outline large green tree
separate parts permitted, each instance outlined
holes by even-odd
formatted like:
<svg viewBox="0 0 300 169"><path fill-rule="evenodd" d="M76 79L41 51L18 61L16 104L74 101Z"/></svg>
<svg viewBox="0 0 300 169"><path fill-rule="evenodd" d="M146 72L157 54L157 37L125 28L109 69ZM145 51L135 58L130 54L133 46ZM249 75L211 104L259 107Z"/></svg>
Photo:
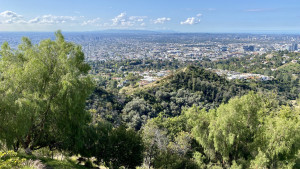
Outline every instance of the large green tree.
<svg viewBox="0 0 300 169"><path fill-rule="evenodd" d="M295 163L300 147L300 134L299 111L287 106L279 107L275 100L269 97L264 97L258 94L250 93L240 98L231 99L228 104L223 104L216 109L212 109L208 112L194 107L185 112L188 118L188 125L190 126L192 135L203 149L197 156L200 157L198 163L207 163L208 166L215 165L225 168L232 168L236 167L249 168L292 168Z"/></svg>
<svg viewBox="0 0 300 169"><path fill-rule="evenodd" d="M82 126L87 123L90 119L89 113L85 111L85 100L89 95L94 85L92 79L87 74L90 68L84 61L84 55L80 46L70 42L66 42L61 32L59 31L55 33L56 37L55 41L48 39L42 41L36 45L32 44L28 38L22 38L22 42L17 49L10 48L7 42L3 43L0 53L0 119L0 140L9 148L13 147L17 149L20 146L24 148L29 152L34 149L47 146L51 148L62 148L67 149L73 147L79 147L75 144L81 144L80 135L82 132Z"/></svg>

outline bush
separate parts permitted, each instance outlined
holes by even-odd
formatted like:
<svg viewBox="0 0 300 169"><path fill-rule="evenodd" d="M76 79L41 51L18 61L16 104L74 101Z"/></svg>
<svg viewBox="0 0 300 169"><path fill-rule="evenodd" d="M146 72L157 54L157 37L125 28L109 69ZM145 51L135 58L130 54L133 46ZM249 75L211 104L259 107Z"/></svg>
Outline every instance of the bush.
<svg viewBox="0 0 300 169"><path fill-rule="evenodd" d="M13 151L8 151L6 152L0 151L0 169L8 169L20 167L24 164L22 163L26 161L24 160L26 159L22 158L17 157L17 153Z"/></svg>

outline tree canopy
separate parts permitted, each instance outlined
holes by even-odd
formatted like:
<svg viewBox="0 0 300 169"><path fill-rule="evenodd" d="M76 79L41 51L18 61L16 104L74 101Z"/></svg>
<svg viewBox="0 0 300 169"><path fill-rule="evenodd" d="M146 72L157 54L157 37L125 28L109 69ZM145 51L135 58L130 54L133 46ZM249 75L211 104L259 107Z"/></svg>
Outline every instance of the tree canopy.
<svg viewBox="0 0 300 169"><path fill-rule="evenodd" d="M223 104L216 109L212 109L208 112L205 110L200 110L195 107L190 109L186 112L188 125L190 126L192 135L203 149L202 154L205 158L202 162L211 163L208 165L217 164L225 168L236 166L244 168L291 168L295 163L300 146L300 136L299 111L286 106L281 107L272 99L251 92L247 95L230 100L228 104Z"/></svg>
<svg viewBox="0 0 300 169"><path fill-rule="evenodd" d="M61 32L57 31L55 41L48 39L42 41L35 46L27 37L22 38L22 42L17 49L11 49L7 42L2 45L0 53L0 117L0 140L8 147L13 147L17 149L19 145L28 150L34 149L47 146L51 148L62 148L66 149L80 143L78 135L82 130L82 126L88 122L90 118L89 114L85 109L85 100L90 94L93 87L93 83L91 78L87 74L90 68L84 61L84 55L80 46L70 42L66 42Z"/></svg>

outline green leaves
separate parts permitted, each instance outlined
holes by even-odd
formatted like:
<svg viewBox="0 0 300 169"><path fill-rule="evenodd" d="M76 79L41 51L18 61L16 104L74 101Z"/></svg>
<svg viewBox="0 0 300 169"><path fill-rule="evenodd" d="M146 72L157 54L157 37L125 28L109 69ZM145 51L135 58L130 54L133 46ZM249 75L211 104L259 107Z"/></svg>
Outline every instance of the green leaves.
<svg viewBox="0 0 300 169"><path fill-rule="evenodd" d="M228 104L223 104L215 110L211 110L208 112L194 108L189 109L185 114L188 119L188 124L192 129L192 135L203 148L204 155L213 163L220 163L222 167L229 167L234 164L235 167L239 166L248 167L259 168L284 168L293 166L298 152L300 148L300 132L299 113L289 107L285 106L281 108L271 100L258 94L250 93L240 98L231 99Z"/></svg>
<svg viewBox="0 0 300 169"><path fill-rule="evenodd" d="M298 118L292 117L296 113L288 109L287 111L285 107L278 111L275 116L267 118L266 126L264 132L264 137L266 144L264 151L266 155L270 161L270 166L281 168L285 168L289 166L293 166L296 159L296 155L300 149L300 124Z"/></svg>
<svg viewBox="0 0 300 169"><path fill-rule="evenodd" d="M10 151L4 152L0 151L0 169L5 169L18 168L22 167L22 162L23 164L26 160L26 159L18 157L17 158L17 153L12 151Z"/></svg>
<svg viewBox="0 0 300 169"><path fill-rule="evenodd" d="M15 145L18 141L25 148L29 147L33 149L37 147L49 146L62 148L63 143L69 146L73 143L77 133L80 133L81 127L89 121L89 115L85 110L85 101L94 86L91 78L87 74L90 67L84 61L84 56L80 46L65 41L63 36L59 30L56 34L56 41L52 41L47 39L34 46L28 38L22 38L22 42L16 50L11 50L7 43L2 44L0 64L0 95L2 96L0 102L0 114L3 120L0 124L0 130L5 133L0 135L0 140L6 143L9 147Z"/></svg>

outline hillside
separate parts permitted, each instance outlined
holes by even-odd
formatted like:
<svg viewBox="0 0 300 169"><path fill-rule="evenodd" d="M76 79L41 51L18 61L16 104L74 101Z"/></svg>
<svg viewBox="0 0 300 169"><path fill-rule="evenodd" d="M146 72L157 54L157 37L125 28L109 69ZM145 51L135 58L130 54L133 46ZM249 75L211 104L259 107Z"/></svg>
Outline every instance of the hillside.
<svg viewBox="0 0 300 169"><path fill-rule="evenodd" d="M241 85L231 81L229 81L213 72L204 69L200 67L192 66L187 67L179 70L175 73L169 76L143 87L133 88L127 88L125 93L131 100L124 107L122 111L122 117L126 124L138 130L149 118L157 117L160 112L171 117L180 115L183 109L195 105L201 108L209 109L216 107L222 103L226 103L231 97L242 95L250 91L250 87L246 85Z"/></svg>
<svg viewBox="0 0 300 169"><path fill-rule="evenodd" d="M165 78L158 81L153 85L146 86L145 88L139 89L133 92L133 95L138 96L144 93L148 93L154 97L158 100L166 101L167 102L172 101L171 97L165 96L159 96L164 94L162 93L170 93L175 92L178 97L183 91L187 92L181 97L187 96L189 94L196 94L202 97L201 98L200 102L203 102L203 105L210 104L219 104L223 102L227 102L232 96L241 95L245 93L250 90L250 87L246 85L240 85L234 82L228 81L223 77L219 76L215 73L196 66L188 66ZM150 101L149 99L145 98L145 99Z"/></svg>
<svg viewBox="0 0 300 169"><path fill-rule="evenodd" d="M298 76L300 73L300 64L298 63L289 63L285 64L277 68L277 71L281 73L297 74Z"/></svg>

